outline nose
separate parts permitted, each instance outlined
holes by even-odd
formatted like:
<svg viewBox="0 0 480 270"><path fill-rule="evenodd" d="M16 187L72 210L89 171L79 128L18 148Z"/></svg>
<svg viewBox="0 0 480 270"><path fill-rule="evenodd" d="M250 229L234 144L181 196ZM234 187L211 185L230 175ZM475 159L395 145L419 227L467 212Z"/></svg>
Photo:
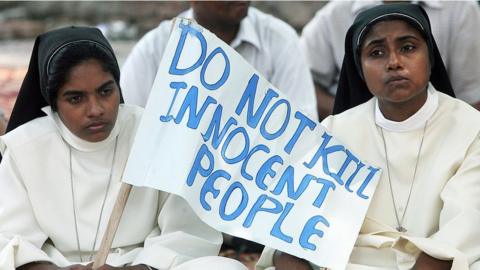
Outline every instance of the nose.
<svg viewBox="0 0 480 270"><path fill-rule="evenodd" d="M387 70L397 70L401 68L402 67L400 57L397 52L393 52L389 54L387 65Z"/></svg>
<svg viewBox="0 0 480 270"><path fill-rule="evenodd" d="M87 116L91 118L94 118L99 117L103 115L105 111L105 109L101 101L96 98L91 98L88 103L87 110Z"/></svg>

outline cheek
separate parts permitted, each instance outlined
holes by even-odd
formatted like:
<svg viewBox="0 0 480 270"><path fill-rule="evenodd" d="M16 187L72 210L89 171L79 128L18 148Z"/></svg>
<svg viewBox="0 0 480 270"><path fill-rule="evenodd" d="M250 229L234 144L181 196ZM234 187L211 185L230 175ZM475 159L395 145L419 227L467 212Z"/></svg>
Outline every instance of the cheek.
<svg viewBox="0 0 480 270"><path fill-rule="evenodd" d="M58 103L57 104L57 112L64 125L73 133L77 135L79 134L75 133L79 130L82 122L82 115L77 108L71 108L73 107L67 105L60 102Z"/></svg>
<svg viewBox="0 0 480 270"><path fill-rule="evenodd" d="M412 68L414 71L414 73L417 83L422 85L427 84L430 79L431 70L431 66L428 58L422 57L415 62Z"/></svg>
<svg viewBox="0 0 480 270"><path fill-rule="evenodd" d="M375 91L375 89L379 87L379 86L382 82L382 78L381 74L382 72L378 67L378 65L371 63L367 61L367 62L362 63L362 67L364 80L366 84L370 91Z"/></svg>

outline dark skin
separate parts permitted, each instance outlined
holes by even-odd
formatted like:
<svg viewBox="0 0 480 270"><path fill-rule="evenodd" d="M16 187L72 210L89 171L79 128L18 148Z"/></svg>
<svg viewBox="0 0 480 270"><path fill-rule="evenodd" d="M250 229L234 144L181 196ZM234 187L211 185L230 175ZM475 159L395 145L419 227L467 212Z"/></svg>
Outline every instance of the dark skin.
<svg viewBox="0 0 480 270"><path fill-rule="evenodd" d="M381 22L372 27L365 39L361 49L361 61L363 74L367 85L371 93L377 97L381 111L386 118L395 121L402 121L410 117L422 107L427 98L426 90L430 75L430 64L428 58L428 49L425 41L418 31L405 22L396 20ZM444 270L451 269L452 260L439 260L421 251L413 268L415 270ZM276 253L274 257L274 264L277 270L296 269L310 269L304 260L285 253Z"/></svg>
<svg viewBox="0 0 480 270"><path fill-rule="evenodd" d="M317 108L319 120L320 122L328 116L332 114L334 105L335 96L334 96L327 91L324 87L314 82L316 95L317 103Z"/></svg>
<svg viewBox="0 0 480 270"><path fill-rule="evenodd" d="M302 259L299 258L286 253L281 252L277 250L274 255L273 262L274 265L276 270L312 270L311 266L310 265L306 260Z"/></svg>
<svg viewBox="0 0 480 270"><path fill-rule="evenodd" d="M228 44L229 44L233 41L237 34L242 20L246 17L248 13L249 1L192 1L191 6L193 10L194 18L198 23L213 33L218 37Z"/></svg>
<svg viewBox="0 0 480 270"><path fill-rule="evenodd" d="M93 263L86 265L82 265L78 264L72 265L65 267L59 267L49 262L35 262L29 263L24 265L17 268L17 270L92 270ZM121 267L115 267L105 264L96 270L150 270L147 266L142 264L140 265Z"/></svg>

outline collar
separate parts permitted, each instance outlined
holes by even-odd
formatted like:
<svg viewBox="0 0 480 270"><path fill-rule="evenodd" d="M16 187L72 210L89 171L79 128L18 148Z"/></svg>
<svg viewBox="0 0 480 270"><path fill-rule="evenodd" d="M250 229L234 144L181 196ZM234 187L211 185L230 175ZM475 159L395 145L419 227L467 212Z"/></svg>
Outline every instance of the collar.
<svg viewBox="0 0 480 270"><path fill-rule="evenodd" d="M375 98L375 121L377 125L384 129L388 131L397 132L407 132L415 130L423 127L427 120L430 119L435 112L438 107L438 93L430 83L427 90L427 99L424 105L414 114L407 119L403 121L399 122L389 120L384 117L379 108L378 99Z"/></svg>
<svg viewBox="0 0 480 270"><path fill-rule="evenodd" d="M261 47L260 43L260 39L256 30L254 26L254 15L253 13L257 12L253 7L249 7L248 15L241 21L240 25L239 30L236 36L229 45L233 48L237 48L244 42L250 43L255 46L259 51ZM187 18L192 19L194 18L193 14L193 10L191 8L179 14L179 17L183 17Z"/></svg>
<svg viewBox="0 0 480 270"><path fill-rule="evenodd" d="M119 120L123 114L121 109L122 105L120 105L115 125L110 134L107 138L102 141L98 142L90 142L82 139L77 136L70 131L64 124L56 112L52 111L50 106L43 107L42 110L44 112L53 119L55 123L62 138L70 145L77 150L84 152L91 152L101 150L107 148L115 143L115 139L119 133Z"/></svg>
<svg viewBox="0 0 480 270"><path fill-rule="evenodd" d="M352 12L355 16L362 11L371 7L382 4L384 2L381 0L358 0L353 2L351 10ZM425 0L421 1L419 0L411 1L411 3L415 4L419 4L426 7L437 9L442 9L443 5L440 0Z"/></svg>

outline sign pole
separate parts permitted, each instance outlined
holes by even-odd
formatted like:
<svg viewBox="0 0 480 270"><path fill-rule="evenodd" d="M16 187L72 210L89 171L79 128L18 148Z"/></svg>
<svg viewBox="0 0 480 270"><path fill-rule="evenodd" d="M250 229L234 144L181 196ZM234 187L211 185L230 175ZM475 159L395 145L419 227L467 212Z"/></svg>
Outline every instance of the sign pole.
<svg viewBox="0 0 480 270"><path fill-rule="evenodd" d="M129 196L132 186L132 185L126 183L122 183L119 193L118 193L116 201L105 232L99 249L95 257L93 265L93 269L97 269L105 264L108 255L116 232L121 219L122 214Z"/></svg>

